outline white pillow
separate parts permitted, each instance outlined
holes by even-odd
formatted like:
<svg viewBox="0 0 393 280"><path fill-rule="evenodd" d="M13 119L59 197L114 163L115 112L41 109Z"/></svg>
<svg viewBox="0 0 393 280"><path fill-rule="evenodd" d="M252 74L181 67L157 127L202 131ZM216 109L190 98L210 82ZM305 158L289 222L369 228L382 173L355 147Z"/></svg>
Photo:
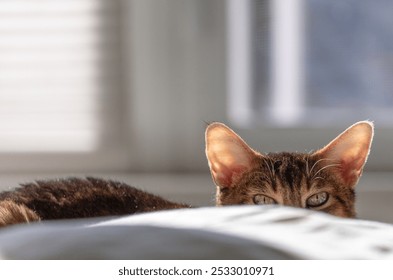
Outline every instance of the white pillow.
<svg viewBox="0 0 393 280"><path fill-rule="evenodd" d="M82 219L71 221L56 221L37 224L13 226L0 231L0 256L4 259L393 259L393 225L359 220L340 218L318 212L295 208L268 206L232 206L192 209L185 209L155 212L129 216L98 219Z"/></svg>

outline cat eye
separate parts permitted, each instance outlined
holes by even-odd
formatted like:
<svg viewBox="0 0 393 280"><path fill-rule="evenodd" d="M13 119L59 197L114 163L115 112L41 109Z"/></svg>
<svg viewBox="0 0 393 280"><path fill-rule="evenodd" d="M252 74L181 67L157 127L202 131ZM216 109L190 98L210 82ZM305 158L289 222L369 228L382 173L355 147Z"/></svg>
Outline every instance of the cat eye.
<svg viewBox="0 0 393 280"><path fill-rule="evenodd" d="M322 192L315 194L309 197L306 201L307 208L308 207L317 207L321 206L327 202L328 198L328 193L326 192Z"/></svg>
<svg viewBox="0 0 393 280"><path fill-rule="evenodd" d="M276 204L276 201L270 197L263 195L255 195L253 199L254 203L259 205L270 204Z"/></svg>

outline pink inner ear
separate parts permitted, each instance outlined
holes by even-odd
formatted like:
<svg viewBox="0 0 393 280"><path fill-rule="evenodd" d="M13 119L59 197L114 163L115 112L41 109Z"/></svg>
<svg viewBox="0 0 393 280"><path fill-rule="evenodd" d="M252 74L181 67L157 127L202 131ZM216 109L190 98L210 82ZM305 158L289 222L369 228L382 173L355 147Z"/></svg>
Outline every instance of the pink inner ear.
<svg viewBox="0 0 393 280"><path fill-rule="evenodd" d="M238 146L239 149L233 149L233 147L225 149L224 150L222 144L217 145L212 147L212 149L209 154L209 161L212 175L216 184L222 187L232 187L238 178L246 171L251 168L251 164L252 158L247 152ZM233 141L228 145L233 145L234 143Z"/></svg>
<svg viewBox="0 0 393 280"><path fill-rule="evenodd" d="M337 175L346 186L353 187L357 182L362 173L364 165L367 159L369 152L373 135L373 127L371 123L365 122L359 122L349 128L341 134L324 148L316 153L323 158L327 158L340 165L333 169L332 170L333 174Z"/></svg>
<svg viewBox="0 0 393 280"><path fill-rule="evenodd" d="M239 175L240 176L246 169L246 167L242 166L238 165L240 166L234 166L231 168L227 168L224 166L220 166L222 167L218 170L214 170L216 169L212 168L212 174L217 185L223 187L229 187L233 186L233 183Z"/></svg>
<svg viewBox="0 0 393 280"><path fill-rule="evenodd" d="M206 153L213 178L216 184L221 187L231 187L235 186L236 182L241 176L245 172L251 168L252 163L255 153L237 134L223 124L216 123L209 126L206 133Z"/></svg>
<svg viewBox="0 0 393 280"><path fill-rule="evenodd" d="M345 160L342 161L340 169L341 169L341 176L345 184L345 185L352 186L356 184L358 180L362 173L363 161L361 161L357 159L347 161Z"/></svg>
<svg viewBox="0 0 393 280"><path fill-rule="evenodd" d="M349 152L343 152L341 163L341 167L343 179L347 185L352 185L356 184L359 178L362 174L363 168L367 159L368 154L369 150L369 145L357 145L357 150L354 146L352 149L352 154L349 148Z"/></svg>

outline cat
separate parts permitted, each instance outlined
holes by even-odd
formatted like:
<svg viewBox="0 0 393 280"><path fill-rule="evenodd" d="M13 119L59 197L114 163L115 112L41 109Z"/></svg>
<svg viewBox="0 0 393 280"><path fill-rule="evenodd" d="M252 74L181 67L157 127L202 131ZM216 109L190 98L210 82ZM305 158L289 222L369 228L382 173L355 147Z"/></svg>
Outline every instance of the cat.
<svg viewBox="0 0 393 280"><path fill-rule="evenodd" d="M244 140L226 125L216 122L208 125L205 135L206 145L206 154L212 177L216 187L216 206L243 204L278 204L317 210L341 217L355 217L355 187L361 175L370 150L374 132L373 123L366 121L355 123L323 148L313 153L292 153L286 152L262 154L249 147ZM193 207L186 204L173 202L116 181L88 177L86 178L71 178L36 182L22 185L15 190L0 193L0 226L44 220L80 218L131 214L153 211Z"/></svg>
<svg viewBox="0 0 393 280"><path fill-rule="evenodd" d="M216 198L216 205L247 204L277 204L319 210L336 216L352 218L356 216L355 209L355 187L360 177L369 154L374 133L373 122L363 121L354 124L338 136L323 148L312 153L290 153L286 152L262 154L257 152L251 148L233 131L222 123L214 123L208 126L206 133L206 152L212 176L217 187Z"/></svg>

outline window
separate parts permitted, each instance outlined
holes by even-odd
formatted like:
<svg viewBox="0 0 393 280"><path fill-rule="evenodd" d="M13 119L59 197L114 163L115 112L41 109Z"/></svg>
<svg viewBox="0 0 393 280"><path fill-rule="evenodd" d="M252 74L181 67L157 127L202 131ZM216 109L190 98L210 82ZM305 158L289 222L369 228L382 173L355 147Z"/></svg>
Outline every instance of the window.
<svg viewBox="0 0 393 280"><path fill-rule="evenodd" d="M348 123L364 119L374 120L380 125L391 126L393 122L392 110L393 106L392 80L393 72L393 29L393 2L386 0L366 0L362 1L348 0L339 1L305 0L294 1L278 0L258 0L244 1L230 0L228 14L229 42L229 59L230 63L229 84L230 95L229 112L235 122L245 125L255 122L267 125L290 127L323 125L329 126L340 121Z"/></svg>
<svg viewBox="0 0 393 280"><path fill-rule="evenodd" d="M97 149L103 129L98 117L104 110L102 100L108 97L108 86L114 83L113 63L114 57L113 53L114 45L113 34L107 34L114 25L110 15L114 8L100 1L51 1L11 0L13 1L2 1L0 8L0 151L30 151L91 151Z"/></svg>
<svg viewBox="0 0 393 280"><path fill-rule="evenodd" d="M92 0L77 0L58 1L46 0L6 0L1 2L0 10L0 140L1 166L36 166L61 168L69 160L68 166L97 166L91 156L101 154L100 160L105 163L105 157L101 155L111 149L119 149L121 106L119 80L119 43L118 32L119 26L118 11L119 1ZM57 156L66 153L65 157L51 157L52 154ZM81 158L90 158L85 163Z"/></svg>

